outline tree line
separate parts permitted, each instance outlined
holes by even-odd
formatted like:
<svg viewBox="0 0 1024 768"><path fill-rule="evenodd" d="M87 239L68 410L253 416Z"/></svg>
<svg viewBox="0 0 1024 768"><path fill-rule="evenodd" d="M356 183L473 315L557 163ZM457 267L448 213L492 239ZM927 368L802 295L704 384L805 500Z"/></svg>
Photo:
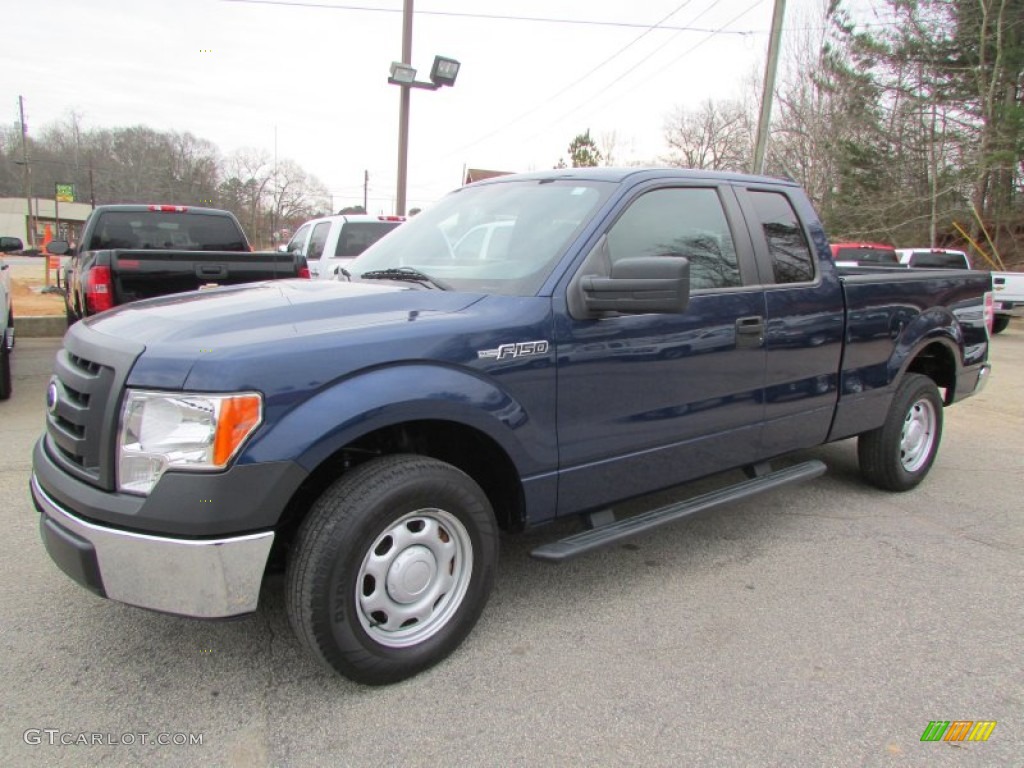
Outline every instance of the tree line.
<svg viewBox="0 0 1024 768"><path fill-rule="evenodd" d="M795 51L777 90L765 172L794 179L807 189L833 239L886 241L899 246L970 247L980 266L1024 265L1024 0L880 0L875 7L882 22L858 28L841 0L830 0L816 31L806 31L788 46ZM665 118L664 136L669 148L666 162L693 168L744 171L751 169L758 96L710 101L695 109L678 108Z"/></svg>
<svg viewBox="0 0 1024 768"><path fill-rule="evenodd" d="M294 230L302 221L330 212L330 197L324 184L291 160L276 161L265 149L243 149L224 156L213 143L187 132L161 131L143 126L116 128L84 129L78 116L72 113L67 119L45 126L37 136L28 136L27 145L32 195L52 198L56 183L74 183L78 202L98 204L123 203L156 203L216 207L230 210L239 218L251 239L262 248L274 243L273 234L287 228ZM21 128L17 123L0 131L0 197L22 197L25 193Z"/></svg>

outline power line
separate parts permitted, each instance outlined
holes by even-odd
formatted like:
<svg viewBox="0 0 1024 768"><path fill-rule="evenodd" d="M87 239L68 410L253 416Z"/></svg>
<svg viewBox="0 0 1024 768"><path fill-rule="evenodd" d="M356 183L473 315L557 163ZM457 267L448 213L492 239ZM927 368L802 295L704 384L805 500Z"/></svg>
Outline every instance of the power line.
<svg viewBox="0 0 1024 768"><path fill-rule="evenodd" d="M450 157L463 152L506 130L511 126L522 121L593 75L599 70L619 56L655 29L662 28L661 24L685 8L693 0L685 0L677 8L642 33L580 77L533 107L510 120L503 121L501 126L479 138L444 155L442 159Z"/></svg>
<svg viewBox="0 0 1024 768"><path fill-rule="evenodd" d="M650 24L635 22L621 22L550 17L521 16L508 14L491 14L445 11L416 10L416 15L426 15L506 21L517 21L545 23L615 27L620 28L650 28ZM258 5L271 5L291 7L303 7L334 10L392 13L402 13L402 8L384 8L350 5L313 3L300 0L220 0L224 2L231 2ZM709 32L714 30L703 28L668 26L661 26L657 28L670 31ZM726 34L746 35L757 34L755 30L730 30Z"/></svg>
<svg viewBox="0 0 1024 768"><path fill-rule="evenodd" d="M719 29L713 31L669 62L663 69L668 69L680 60L693 52L718 34L724 32L725 28L750 12L765 0L756 0L750 6L727 22ZM547 124L544 129L528 137L523 141L529 141L547 132L547 130L556 125L585 107L592 106L591 112L598 108L603 109L621 98L622 93L596 107L589 100L579 104L554 121ZM671 38L658 47L602 89L606 91L624 79L645 63L675 38ZM722 0L717 0L708 8L701 15L720 3Z"/></svg>

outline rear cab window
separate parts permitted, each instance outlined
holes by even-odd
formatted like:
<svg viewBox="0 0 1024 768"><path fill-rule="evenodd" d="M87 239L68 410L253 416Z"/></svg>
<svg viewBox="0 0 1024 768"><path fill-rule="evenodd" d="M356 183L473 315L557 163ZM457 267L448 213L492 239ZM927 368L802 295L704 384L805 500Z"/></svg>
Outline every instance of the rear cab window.
<svg viewBox="0 0 1024 768"><path fill-rule="evenodd" d="M968 269L969 267L963 254L923 251L916 251L911 254L909 261L909 267L928 268Z"/></svg>
<svg viewBox="0 0 1024 768"><path fill-rule="evenodd" d="M142 211L108 211L100 213L87 248L91 250L110 249L134 249L216 251L248 251L249 247L244 235L233 219L227 216L177 212Z"/></svg>

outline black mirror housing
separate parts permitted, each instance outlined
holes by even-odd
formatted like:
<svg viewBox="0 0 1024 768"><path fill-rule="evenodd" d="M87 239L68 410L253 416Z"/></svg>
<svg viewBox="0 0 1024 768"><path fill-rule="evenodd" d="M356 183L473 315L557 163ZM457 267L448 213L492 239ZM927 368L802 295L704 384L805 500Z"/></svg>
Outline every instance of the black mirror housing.
<svg viewBox="0 0 1024 768"><path fill-rule="evenodd" d="M689 259L682 256L657 256L621 260L612 265L609 277L590 275L583 277L580 283L586 309L593 313L614 312L630 314L659 313L682 313L687 309L690 293Z"/></svg>
<svg viewBox="0 0 1024 768"><path fill-rule="evenodd" d="M65 255L70 251L70 247L68 241L58 240L53 240L45 246L45 250L50 254L55 255Z"/></svg>
<svg viewBox="0 0 1024 768"><path fill-rule="evenodd" d="M0 252L9 253L23 250L24 248L21 238L4 236L0 238Z"/></svg>

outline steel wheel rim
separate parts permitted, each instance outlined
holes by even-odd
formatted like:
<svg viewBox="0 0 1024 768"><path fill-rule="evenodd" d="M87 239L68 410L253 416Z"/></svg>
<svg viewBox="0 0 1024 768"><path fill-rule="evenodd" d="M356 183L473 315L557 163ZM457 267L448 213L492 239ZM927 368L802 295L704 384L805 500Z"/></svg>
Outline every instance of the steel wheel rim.
<svg viewBox="0 0 1024 768"><path fill-rule="evenodd" d="M405 515L393 522L374 539L362 562L355 587L359 621L369 636L382 645L394 648L408 647L423 642L446 626L463 601L471 579L473 564L472 544L467 529L454 515L442 509L424 508Z"/></svg>
<svg viewBox="0 0 1024 768"><path fill-rule="evenodd" d="M900 450L900 460L905 471L910 472L918 471L927 461L935 441L937 422L937 416L934 405L930 400L922 398L911 405L905 417L901 433Z"/></svg>

